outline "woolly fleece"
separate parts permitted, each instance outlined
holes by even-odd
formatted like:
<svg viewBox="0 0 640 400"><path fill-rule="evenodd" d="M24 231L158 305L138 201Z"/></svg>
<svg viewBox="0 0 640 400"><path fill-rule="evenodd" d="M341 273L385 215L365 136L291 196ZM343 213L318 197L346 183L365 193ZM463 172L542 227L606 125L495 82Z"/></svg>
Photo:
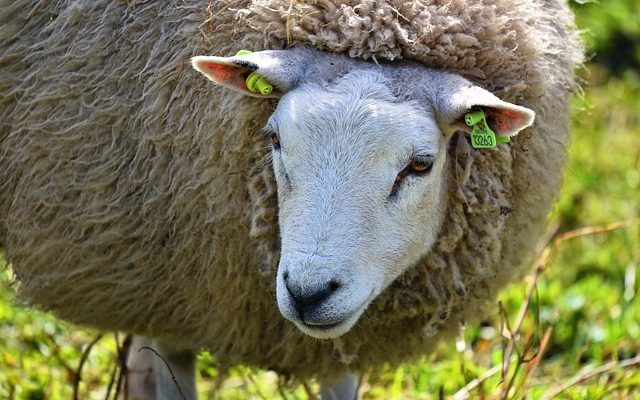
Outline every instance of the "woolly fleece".
<svg viewBox="0 0 640 400"><path fill-rule="evenodd" d="M326 377L414 359L429 352L438 339L454 337L462 321L472 322L485 315L498 290L521 273L521 267L530 257L559 188L567 141L570 94L576 89L574 70L582 55L568 7L563 0L294 1L277 0L140 2L136 1L51 1L37 2L0 0L0 240L17 276L20 298L76 323L169 339L186 348L209 347L223 367L241 362L271 369L293 378ZM463 134L452 139L447 164L447 216L433 252L394 282L370 307L352 331L336 341L321 341L305 336L280 316L275 301L274 282L278 253L276 186L266 155L267 143L259 132L276 101L244 97L205 82L189 65L191 55L230 55L241 49L278 49L304 44L366 60L412 60L462 75L506 100L536 111L536 123L509 144L490 150L474 151Z"/></svg>

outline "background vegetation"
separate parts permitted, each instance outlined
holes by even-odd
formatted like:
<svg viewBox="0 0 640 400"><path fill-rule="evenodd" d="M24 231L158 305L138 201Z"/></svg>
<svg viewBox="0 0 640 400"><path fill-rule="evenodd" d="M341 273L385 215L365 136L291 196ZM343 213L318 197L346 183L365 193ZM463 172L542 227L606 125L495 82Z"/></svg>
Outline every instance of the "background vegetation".
<svg viewBox="0 0 640 400"><path fill-rule="evenodd" d="M376 376L365 376L361 389L365 397L373 399L490 398L546 398L581 399L640 399L640 307L637 278L640 264L640 228L637 223L640 213L640 3L634 0L610 0L599 2L572 2L592 60L583 74L586 81L584 94L576 99L570 159L561 198L550 218L547 246L527 279L502 293L495 313L481 326L468 327L456 343L444 344L430 357L421 362L387 370ZM99 337L98 333L64 323L45 313L19 307L12 300L10 269L0 267L0 399L31 399L106 398L107 392L117 384L118 349L123 343L123 335L107 334L88 352L89 343ZM275 374L238 366L227 380L220 380L211 355L202 352L199 356L199 388L203 398L243 399L248 398L309 398L308 387L282 389ZM318 386L310 382L311 392ZM82 365L81 380L77 374Z"/></svg>

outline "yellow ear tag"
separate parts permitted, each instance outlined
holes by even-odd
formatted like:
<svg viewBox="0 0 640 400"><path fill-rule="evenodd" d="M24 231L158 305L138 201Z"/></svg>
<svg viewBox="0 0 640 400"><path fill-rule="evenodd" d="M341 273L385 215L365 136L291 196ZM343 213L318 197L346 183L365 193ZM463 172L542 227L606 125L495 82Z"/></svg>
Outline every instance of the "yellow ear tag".
<svg viewBox="0 0 640 400"><path fill-rule="evenodd" d="M273 85L263 76L254 71L247 76L245 83L248 90L253 93L259 93L262 95L269 95L273 90ZM236 53L236 56L240 56L245 55L253 53L248 50L241 50Z"/></svg>

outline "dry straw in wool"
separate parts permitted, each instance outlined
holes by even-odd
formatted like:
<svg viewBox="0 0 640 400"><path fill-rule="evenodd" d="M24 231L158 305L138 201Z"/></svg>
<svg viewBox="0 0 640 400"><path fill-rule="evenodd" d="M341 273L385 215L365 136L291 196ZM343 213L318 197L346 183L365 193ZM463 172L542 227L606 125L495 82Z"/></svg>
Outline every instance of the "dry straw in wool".
<svg viewBox="0 0 640 400"><path fill-rule="evenodd" d="M472 322L484 315L497 290L519 275L523 263L530 257L550 206L558 193L567 142L569 99L575 87L574 68L581 62L581 51L568 7L563 0L293 1L274 0L137 2L109 1L59 1L33 2L0 0L0 241L17 275L20 298L76 323L161 337L188 348L209 347L223 366L243 362L299 378L340 375L347 369L364 369L423 356L439 339L453 337L463 321ZM431 253L391 285L371 306L351 332L336 341L319 341L305 336L279 315L273 283L279 253L276 190L269 162L265 162L266 144L259 131L275 104L270 100L248 98L208 84L188 65L191 55L230 55L241 49L279 49L300 44L373 61L410 59L464 76L503 99L535 110L536 123L508 145L482 151L472 149L464 136L454 137L448 150L445 223Z"/></svg>

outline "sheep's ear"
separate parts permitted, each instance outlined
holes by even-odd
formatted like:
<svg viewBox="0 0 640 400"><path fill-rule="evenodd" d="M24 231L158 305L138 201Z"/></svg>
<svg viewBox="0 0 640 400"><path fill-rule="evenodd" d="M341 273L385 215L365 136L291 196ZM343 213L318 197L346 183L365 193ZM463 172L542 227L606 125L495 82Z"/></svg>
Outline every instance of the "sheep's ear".
<svg viewBox="0 0 640 400"><path fill-rule="evenodd" d="M285 50L278 51L264 51L238 55L230 57L200 56L193 57L191 61L194 68L215 83L250 96L266 98L278 98L295 86L304 74L306 59L299 54ZM250 84L247 80L252 73L256 73L251 79L258 83Z"/></svg>
<svg viewBox="0 0 640 400"><path fill-rule="evenodd" d="M465 81L464 85L459 85L457 90L453 90L449 96L439 102L441 118L444 122L444 133L449 134L461 130L469 133L472 128L465 121L466 114L477 110L482 110L486 117L487 124L498 136L512 136L533 124L536 114L530 109L503 101L491 93L479 87L472 85Z"/></svg>

